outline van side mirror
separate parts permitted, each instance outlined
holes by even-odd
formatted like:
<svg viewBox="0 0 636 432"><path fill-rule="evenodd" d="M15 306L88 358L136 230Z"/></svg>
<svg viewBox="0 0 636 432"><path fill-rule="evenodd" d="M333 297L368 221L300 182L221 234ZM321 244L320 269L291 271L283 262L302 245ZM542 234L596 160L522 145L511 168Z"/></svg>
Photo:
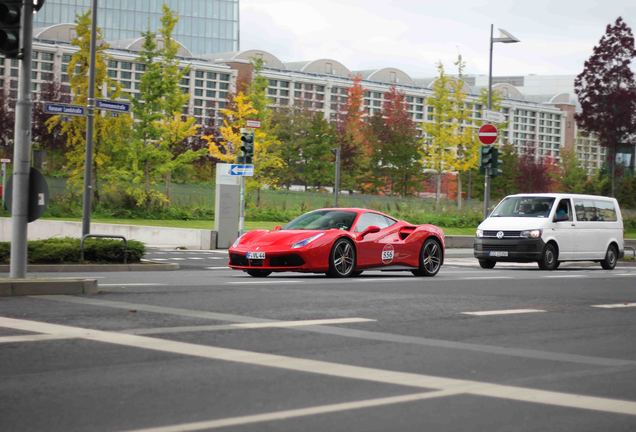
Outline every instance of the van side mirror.
<svg viewBox="0 0 636 432"><path fill-rule="evenodd" d="M380 227L372 225L370 226L369 226L360 233L358 234L357 239L358 240L362 240L367 235L372 233L376 233L380 231Z"/></svg>

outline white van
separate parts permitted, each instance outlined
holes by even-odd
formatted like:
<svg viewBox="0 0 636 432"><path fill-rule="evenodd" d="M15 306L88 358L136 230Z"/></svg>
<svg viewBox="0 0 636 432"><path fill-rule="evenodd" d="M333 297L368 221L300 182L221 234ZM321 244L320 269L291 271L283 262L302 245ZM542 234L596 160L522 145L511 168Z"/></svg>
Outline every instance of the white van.
<svg viewBox="0 0 636 432"><path fill-rule="evenodd" d="M479 261L481 267L491 269L498 261L513 262L537 262L541 269L554 270L564 261L590 261L599 262L604 269L614 269L618 259L624 255L623 223L620 209L616 199L600 196L569 194L549 194L518 194L505 197L478 227L474 244L474 255Z"/></svg>

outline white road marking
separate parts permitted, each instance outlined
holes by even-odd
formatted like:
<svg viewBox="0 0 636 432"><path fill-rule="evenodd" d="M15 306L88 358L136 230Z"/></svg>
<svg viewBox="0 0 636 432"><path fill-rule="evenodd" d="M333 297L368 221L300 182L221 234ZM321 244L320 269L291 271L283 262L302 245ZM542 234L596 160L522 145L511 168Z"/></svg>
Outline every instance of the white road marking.
<svg viewBox="0 0 636 432"><path fill-rule="evenodd" d="M514 279L513 277L507 276L491 276L489 277L466 277L459 279L462 280L483 280L502 279Z"/></svg>
<svg viewBox="0 0 636 432"><path fill-rule="evenodd" d="M626 302L626 303L611 304L597 305L592 305L592 307L601 308L623 308L636 307L636 303L631 303Z"/></svg>
<svg viewBox="0 0 636 432"><path fill-rule="evenodd" d="M507 310L500 310L484 311L466 312L462 312L462 314L478 316L504 315L516 314L535 313L542 312L546 312L545 310L529 309L511 309Z"/></svg>
<svg viewBox="0 0 636 432"><path fill-rule="evenodd" d="M361 318L341 318L339 319L326 319L308 320L263 322L251 323L244 323L224 325L211 325L189 326L137 329L132 329L124 331L125 333L141 335L158 334L170 334L188 332L211 331L233 330L240 329L256 329L279 328L286 328L317 325L329 325L368 322L376 321L376 320Z"/></svg>
<svg viewBox="0 0 636 432"><path fill-rule="evenodd" d="M202 260L207 258L199 257L188 257L189 260Z"/></svg>
<svg viewBox="0 0 636 432"><path fill-rule="evenodd" d="M221 419L189 423L130 431L127 432L184 432L204 430L266 422L323 414L368 408L404 403L449 396L460 394L460 391L450 390L441 390L414 394L349 402L296 409Z"/></svg>
<svg viewBox="0 0 636 432"><path fill-rule="evenodd" d="M587 277L587 275L545 275L544 278L583 278Z"/></svg>
<svg viewBox="0 0 636 432"><path fill-rule="evenodd" d="M166 261L169 259L167 258L154 258L153 256L152 260L155 261Z"/></svg>
<svg viewBox="0 0 636 432"><path fill-rule="evenodd" d="M296 330L320 334L325 334L351 338L402 344L485 353L491 355L500 355L524 358L608 367L636 366L636 361L601 357L586 356L582 355L488 345L402 335L341 327L317 326L299 327ZM102 307L107 307L128 310L132 309L141 311L179 316L237 323L274 322L274 320L241 315L168 307L105 300L83 297L58 295L48 296L43 295L32 297L41 300L46 300Z"/></svg>
<svg viewBox="0 0 636 432"><path fill-rule="evenodd" d="M100 288L101 287L108 287L129 286L164 286L168 284L162 283L130 283L124 282L122 283L107 283L103 284L103 283L98 284Z"/></svg>
<svg viewBox="0 0 636 432"><path fill-rule="evenodd" d="M205 269L212 270L227 269L231 268L227 266L223 266L221 267L205 267Z"/></svg>
<svg viewBox="0 0 636 432"><path fill-rule="evenodd" d="M361 278L342 280L337 281L337 283L350 282L360 283L373 282L378 282L401 281L417 281L422 279L410 277L398 277L390 278L392 277L376 278Z"/></svg>
<svg viewBox="0 0 636 432"><path fill-rule="evenodd" d="M171 257L168 259L173 260L180 261L184 261L186 258L175 257Z"/></svg>
<svg viewBox="0 0 636 432"><path fill-rule="evenodd" d="M616 273L614 274L612 275L614 276L636 276L636 273Z"/></svg>
<svg viewBox="0 0 636 432"><path fill-rule="evenodd" d="M489 383L471 380L467 380L357 366L339 363L211 346L119 333L31 321L0 317L0 326L17 330L78 338L93 341L194 357L232 362L349 379L427 389L442 390L465 394L525 402L622 414L636 416L636 401L615 399Z"/></svg>
<svg viewBox="0 0 636 432"><path fill-rule="evenodd" d="M54 340L69 339L65 336L63 336L40 334L34 335L22 335L8 336L0 337L0 343L11 343L28 342L45 341Z"/></svg>
<svg viewBox="0 0 636 432"><path fill-rule="evenodd" d="M278 284L282 283L293 284L300 284L305 282L301 280L267 280L265 281L234 281L228 282L228 284L239 285L253 285Z"/></svg>

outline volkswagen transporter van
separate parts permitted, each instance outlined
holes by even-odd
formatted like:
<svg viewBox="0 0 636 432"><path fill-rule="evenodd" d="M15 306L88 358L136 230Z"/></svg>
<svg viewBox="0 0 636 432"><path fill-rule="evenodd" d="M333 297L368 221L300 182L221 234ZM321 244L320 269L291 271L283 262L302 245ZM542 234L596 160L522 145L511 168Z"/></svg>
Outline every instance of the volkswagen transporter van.
<svg viewBox="0 0 636 432"><path fill-rule="evenodd" d="M540 268L546 270L555 270L562 261L592 261L600 263L604 269L614 269L618 259L624 255L623 222L617 199L599 196L570 194L518 194L505 197L478 227L474 244L474 254L482 268L492 269L498 262L537 262Z"/></svg>

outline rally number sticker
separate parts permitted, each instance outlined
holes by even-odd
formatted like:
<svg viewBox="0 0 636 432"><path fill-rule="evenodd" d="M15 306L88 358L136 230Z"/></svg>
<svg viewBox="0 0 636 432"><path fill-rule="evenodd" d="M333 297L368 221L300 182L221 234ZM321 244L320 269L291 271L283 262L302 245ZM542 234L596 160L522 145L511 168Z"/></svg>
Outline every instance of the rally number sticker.
<svg viewBox="0 0 636 432"><path fill-rule="evenodd" d="M388 264L392 262L394 258L394 250L392 245L387 245L383 248L381 257L383 264Z"/></svg>

